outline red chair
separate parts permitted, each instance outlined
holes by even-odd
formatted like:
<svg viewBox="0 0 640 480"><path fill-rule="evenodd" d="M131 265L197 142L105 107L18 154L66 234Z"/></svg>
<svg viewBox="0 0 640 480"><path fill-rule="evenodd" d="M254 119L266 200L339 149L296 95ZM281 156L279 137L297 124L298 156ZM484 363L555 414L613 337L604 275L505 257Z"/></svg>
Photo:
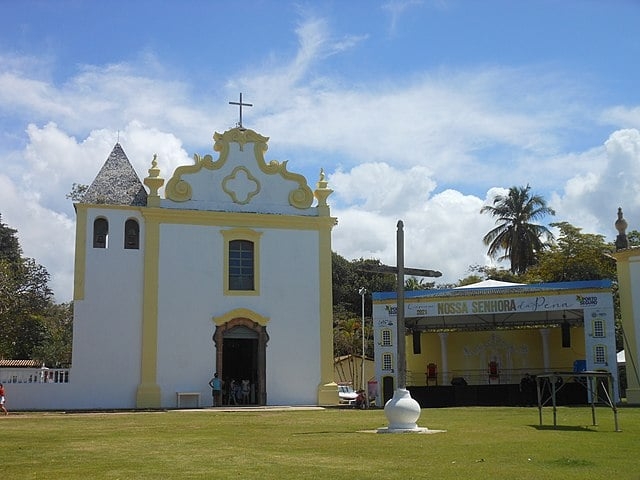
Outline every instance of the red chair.
<svg viewBox="0 0 640 480"><path fill-rule="evenodd" d="M495 383L500 383L499 367L497 362L495 361L491 361L488 365L488 372L489 382L490 384Z"/></svg>
<svg viewBox="0 0 640 480"><path fill-rule="evenodd" d="M431 381L432 382L437 386L438 385L437 378L437 365L434 363L429 363L427 366L426 379L426 383L428 387Z"/></svg>

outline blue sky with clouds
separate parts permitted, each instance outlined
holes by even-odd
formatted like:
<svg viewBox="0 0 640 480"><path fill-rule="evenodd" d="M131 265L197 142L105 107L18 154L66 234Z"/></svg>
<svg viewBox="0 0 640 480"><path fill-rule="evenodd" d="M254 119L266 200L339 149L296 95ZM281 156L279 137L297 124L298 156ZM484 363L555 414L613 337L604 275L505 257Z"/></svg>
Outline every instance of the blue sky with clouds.
<svg viewBox="0 0 640 480"><path fill-rule="evenodd" d="M18 229L23 250L49 270L57 300L71 299L75 218L72 203L64 197L74 183L91 183L118 138L141 178L145 176L153 154L158 153L163 176L167 179L175 167L189 162L194 153L211 153L212 135L234 126L239 112L227 102L237 100L239 92L255 107L244 109L244 125L270 137L267 159L289 160L289 170L304 174L313 187L322 167L335 193L328 199L339 222L333 234L333 249L347 258L375 258L394 264L396 220L404 220L406 265L442 270L444 281L453 282L467 275L469 265L489 263L481 238L494 224L491 218L479 214L480 208L508 186L529 184L557 210L556 221L568 221L586 231L613 239L617 206L622 206L631 228L640 229L640 17L640 2L629 0L500 1L444 0L287 2L283 1L166 1L0 0L0 213L4 223Z"/></svg>

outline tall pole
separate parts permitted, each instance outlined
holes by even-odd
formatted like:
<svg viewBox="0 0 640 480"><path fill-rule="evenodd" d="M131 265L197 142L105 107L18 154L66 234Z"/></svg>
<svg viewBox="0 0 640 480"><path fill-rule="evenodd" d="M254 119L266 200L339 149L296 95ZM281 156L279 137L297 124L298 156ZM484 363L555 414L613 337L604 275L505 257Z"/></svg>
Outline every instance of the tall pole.
<svg viewBox="0 0 640 480"><path fill-rule="evenodd" d="M397 224L397 304L397 384L397 389L406 389L406 357L404 308L404 240L403 223L400 219Z"/></svg>
<svg viewBox="0 0 640 480"><path fill-rule="evenodd" d="M365 295L367 291L363 286L359 290L359 294L361 295L362 313L362 321L361 325L362 333L362 360L361 367L362 371L361 382L361 387L364 392L366 392L365 385L365 309L364 311L365 303Z"/></svg>

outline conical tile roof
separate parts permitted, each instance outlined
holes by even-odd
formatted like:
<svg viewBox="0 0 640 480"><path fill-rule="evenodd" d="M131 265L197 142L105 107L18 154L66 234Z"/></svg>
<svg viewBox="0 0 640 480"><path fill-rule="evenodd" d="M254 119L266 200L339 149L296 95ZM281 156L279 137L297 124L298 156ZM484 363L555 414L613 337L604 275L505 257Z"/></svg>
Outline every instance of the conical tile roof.
<svg viewBox="0 0 640 480"><path fill-rule="evenodd" d="M126 155L120 144L116 143L112 151L98 174L83 196L82 203L118 205L147 206L147 193L142 183Z"/></svg>

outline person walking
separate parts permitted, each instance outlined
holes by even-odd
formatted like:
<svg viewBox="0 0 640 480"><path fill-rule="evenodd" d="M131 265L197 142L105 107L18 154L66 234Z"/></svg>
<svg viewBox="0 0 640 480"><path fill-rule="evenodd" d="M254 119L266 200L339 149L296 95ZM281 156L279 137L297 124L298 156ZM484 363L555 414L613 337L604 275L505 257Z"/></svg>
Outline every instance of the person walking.
<svg viewBox="0 0 640 480"><path fill-rule="evenodd" d="M222 383L218 376L217 371L209 382L209 385L212 389L212 401L213 399L212 405L213 407L221 405L221 399Z"/></svg>
<svg viewBox="0 0 640 480"><path fill-rule="evenodd" d="M3 414L8 415L8 411L6 408L5 404L6 400L5 395L5 391L4 387L2 383L0 383L0 409L5 413Z"/></svg>

